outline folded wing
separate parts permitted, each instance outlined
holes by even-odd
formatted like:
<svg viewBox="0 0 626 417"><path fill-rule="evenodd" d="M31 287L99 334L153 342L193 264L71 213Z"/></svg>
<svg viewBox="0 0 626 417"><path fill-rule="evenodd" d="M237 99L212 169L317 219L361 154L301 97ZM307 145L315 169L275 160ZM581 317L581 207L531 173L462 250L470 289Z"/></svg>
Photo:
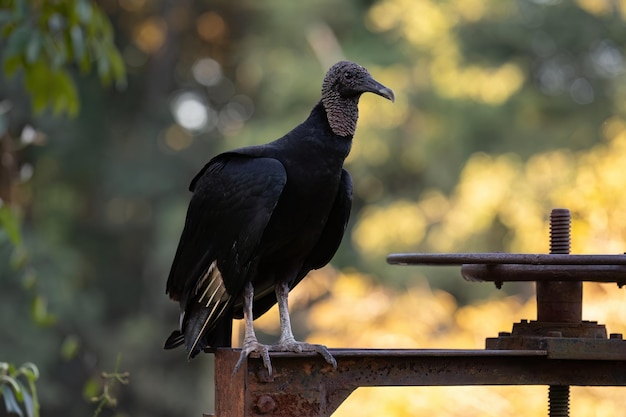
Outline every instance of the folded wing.
<svg viewBox="0 0 626 417"><path fill-rule="evenodd" d="M218 156L209 162L193 181L190 188L193 192L181 238L167 283L167 292L172 299L179 301L181 308L181 319L180 330L173 332L166 342L165 348L173 348L184 343L191 358L202 350L231 344L232 305L241 295L245 283L255 273L258 245L287 180L284 166L274 158L256 157L234 152L229 152Z"/></svg>

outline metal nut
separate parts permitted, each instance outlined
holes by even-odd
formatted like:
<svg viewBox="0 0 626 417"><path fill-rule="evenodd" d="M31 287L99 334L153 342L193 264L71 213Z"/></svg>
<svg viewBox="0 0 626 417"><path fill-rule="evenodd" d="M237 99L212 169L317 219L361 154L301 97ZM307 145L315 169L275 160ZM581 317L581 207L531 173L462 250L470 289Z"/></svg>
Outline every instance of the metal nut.
<svg viewBox="0 0 626 417"><path fill-rule="evenodd" d="M259 397L259 398L256 405L260 414L266 414L271 412L276 408L276 404L274 400L271 396L267 395L263 395Z"/></svg>

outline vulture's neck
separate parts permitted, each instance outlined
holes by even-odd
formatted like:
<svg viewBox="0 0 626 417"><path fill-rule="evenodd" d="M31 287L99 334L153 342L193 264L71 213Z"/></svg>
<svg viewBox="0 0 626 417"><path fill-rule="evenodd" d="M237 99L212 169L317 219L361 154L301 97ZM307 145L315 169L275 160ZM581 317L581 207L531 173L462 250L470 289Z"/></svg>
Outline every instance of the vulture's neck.
<svg viewBox="0 0 626 417"><path fill-rule="evenodd" d="M345 98L336 94L323 97L322 100L323 105L326 112L328 121L333 133L339 136L350 137L354 135L358 118L358 97L350 98Z"/></svg>

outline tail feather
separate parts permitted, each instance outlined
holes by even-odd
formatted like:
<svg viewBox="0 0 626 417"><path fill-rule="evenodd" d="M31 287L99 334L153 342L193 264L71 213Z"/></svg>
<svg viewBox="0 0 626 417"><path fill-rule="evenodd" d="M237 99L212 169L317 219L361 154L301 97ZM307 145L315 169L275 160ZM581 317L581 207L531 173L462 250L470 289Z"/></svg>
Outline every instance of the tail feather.
<svg viewBox="0 0 626 417"><path fill-rule="evenodd" d="M164 349L173 349L185 344L189 359L193 358L202 351L213 352L215 348L222 347L232 347L232 319L228 317L219 321L213 329L203 334L200 330L204 324L200 321L196 322L195 320L185 325L184 333L179 330L174 330L164 343Z"/></svg>
<svg viewBox="0 0 626 417"><path fill-rule="evenodd" d="M189 331L190 337L186 339L189 341L194 341L194 343L187 343L186 347L189 359L193 358L202 351L209 352L213 352L216 348L223 347L232 347L232 319L228 318L220 321L211 331L202 334L195 338L192 339L193 331ZM185 333L187 334L189 328L188 326Z"/></svg>
<svg viewBox="0 0 626 417"><path fill-rule="evenodd" d="M181 304L184 308L184 312L181 316L180 330L174 331L165 342L165 349L171 349L184 344L190 360L202 351L210 351L217 347L230 347L232 330L232 308L233 300L226 290L221 274L214 260L207 269L192 290L191 297L188 301L184 300Z"/></svg>
<svg viewBox="0 0 626 417"><path fill-rule="evenodd" d="M174 330L171 334L166 340L164 345L164 349L173 349L184 344L184 335L178 330Z"/></svg>
<svg viewBox="0 0 626 417"><path fill-rule="evenodd" d="M210 308L200 306L191 314L184 328L184 335L187 352L190 358L192 358L202 351L209 350L218 347L231 347L232 321L232 317L228 314L224 315L224 313L230 306L229 302L220 303L217 317L223 317L216 321L215 318L215 305Z"/></svg>

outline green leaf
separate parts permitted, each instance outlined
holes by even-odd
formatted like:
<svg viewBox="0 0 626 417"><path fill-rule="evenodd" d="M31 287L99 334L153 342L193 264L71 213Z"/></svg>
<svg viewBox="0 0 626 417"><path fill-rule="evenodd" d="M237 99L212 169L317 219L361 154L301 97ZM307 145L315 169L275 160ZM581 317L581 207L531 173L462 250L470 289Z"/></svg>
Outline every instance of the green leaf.
<svg viewBox="0 0 626 417"><path fill-rule="evenodd" d="M24 71L24 85L31 97L32 106L34 113L40 113L49 107L55 114L65 113L73 117L78 113L80 105L77 88L73 80L69 75L67 66L73 63L85 74L95 69L102 85L108 85L115 81L116 87L124 87L126 82L125 65L120 53L113 43L113 27L107 16L90 0L75 0L55 2L33 2L29 0L10 0L1 4L8 4L11 9L0 9L0 22L10 22L5 25L0 24L0 31L5 38L2 54L2 67L6 76L12 76L20 70Z"/></svg>
<svg viewBox="0 0 626 417"><path fill-rule="evenodd" d="M51 91L55 86L50 78L51 69L46 64L45 60L41 59L36 62L26 67L25 68L25 86L31 95L32 99L33 108L36 113L42 112L48 104Z"/></svg>
<svg viewBox="0 0 626 417"><path fill-rule="evenodd" d="M38 379L40 375L38 367L34 364L30 362L26 362L17 369L15 373L17 375L22 375L28 379L26 380L34 382Z"/></svg>
<svg viewBox="0 0 626 417"><path fill-rule="evenodd" d="M19 246L21 242L20 223L18 218L8 205L5 205L0 202L0 229L4 230L11 242L15 246Z"/></svg>
<svg viewBox="0 0 626 417"><path fill-rule="evenodd" d="M26 411L26 417L35 417L35 403L33 398L25 387L18 381L18 383L21 387L22 398L21 401Z"/></svg>
<svg viewBox="0 0 626 417"><path fill-rule="evenodd" d="M31 308L31 313L36 324L43 326L48 326L54 324L56 321L56 317L48 311L47 301L43 296L39 295L34 298Z"/></svg>
<svg viewBox="0 0 626 417"><path fill-rule="evenodd" d="M13 364L2 362L0 365L0 394L4 399L5 407L8 415L22 417L39 417L39 405L35 383L39 376L38 368L33 363L25 363L17 369Z"/></svg>
<svg viewBox="0 0 626 417"><path fill-rule="evenodd" d="M78 64L80 72L83 74L87 74L91 71L92 63L89 54L85 54Z"/></svg>
<svg viewBox="0 0 626 417"><path fill-rule="evenodd" d="M85 383L83 387L83 397L88 400L92 400L98 396L100 389L100 380L94 377L90 377Z"/></svg>
<svg viewBox="0 0 626 417"><path fill-rule="evenodd" d="M39 90L32 90L30 92L32 99L32 103L35 114L40 114L44 111L48 104L48 96L47 92Z"/></svg>
<svg viewBox="0 0 626 417"><path fill-rule="evenodd" d="M59 71L54 74L52 78L55 84L54 92L51 98L53 111L59 114L64 112L71 116L75 116L78 112L79 106L79 98L76 86L72 79L66 71Z"/></svg>
<svg viewBox="0 0 626 417"><path fill-rule="evenodd" d="M0 386L6 386L10 388L15 393L19 393L20 389L20 387L17 383L17 382L12 376L4 375L0 375ZM11 372L9 368L9 375L11 375Z"/></svg>
<svg viewBox="0 0 626 417"><path fill-rule="evenodd" d="M8 364L8 374L10 375L14 375L16 369L14 364Z"/></svg>
<svg viewBox="0 0 626 417"><path fill-rule="evenodd" d="M10 385L2 384L0 387L0 392L4 400L5 408L8 415L16 415L20 417L23 417L23 412L18 403L13 390L12 390ZM2 381L0 378L0 384Z"/></svg>
<svg viewBox="0 0 626 417"><path fill-rule="evenodd" d="M9 77L14 76L17 71L23 66L22 59L21 55L15 55L9 56L4 58L3 65L3 69L5 74Z"/></svg>
<svg viewBox="0 0 626 417"><path fill-rule="evenodd" d="M80 350L80 340L76 335L71 335L66 337L61 346L60 353L61 351L61 356L64 360L68 361L76 357Z"/></svg>

